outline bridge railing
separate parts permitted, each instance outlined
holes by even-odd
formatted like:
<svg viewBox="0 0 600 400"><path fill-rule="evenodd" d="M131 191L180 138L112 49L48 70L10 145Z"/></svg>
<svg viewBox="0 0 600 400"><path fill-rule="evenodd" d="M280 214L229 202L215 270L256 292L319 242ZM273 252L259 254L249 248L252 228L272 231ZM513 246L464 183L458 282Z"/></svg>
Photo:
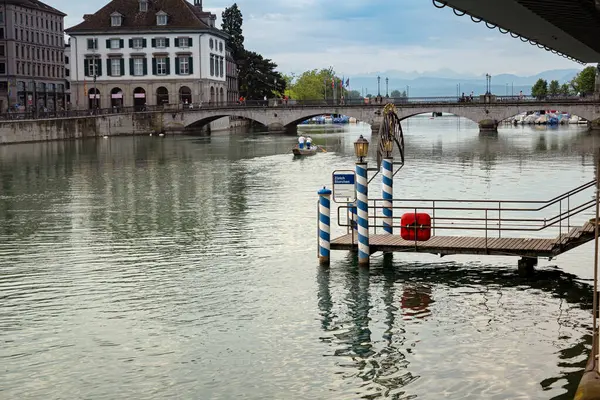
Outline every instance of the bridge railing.
<svg viewBox="0 0 600 400"><path fill-rule="evenodd" d="M78 110L7 112L0 114L0 120L16 120L88 117L107 115L139 113L148 112L191 112L205 110L252 108L297 108L320 107L380 107L391 102L399 107L408 106L447 105L452 104L467 106L485 104L520 105L524 103L529 104L535 109L536 103L543 104L554 103L562 105L575 104L599 104L600 102L592 97L566 96L556 96L539 99L528 96L476 96L472 98L468 96L407 97L395 98L381 97L377 96L372 98L346 99L327 99L305 100L288 99L248 100L232 102L210 102L183 104L168 104L151 106L147 105L128 107L118 107ZM335 108L330 111L335 113Z"/></svg>
<svg viewBox="0 0 600 400"><path fill-rule="evenodd" d="M443 199L394 199L392 208L394 213L393 226L398 230L401 224L401 215L408 213L425 213L430 215L432 235L443 233L454 235L469 236L474 232L483 232L486 240L496 237L500 238L508 232L521 235L534 232L546 232L553 237L568 234L572 227L580 227L593 216L591 210L595 205L595 191L596 181L592 180L552 199L543 201L501 200L465 200ZM370 225L374 233L383 233L383 217L384 199L371 199L369 203ZM338 225L350 229L352 222L349 205L343 205L338 208Z"/></svg>

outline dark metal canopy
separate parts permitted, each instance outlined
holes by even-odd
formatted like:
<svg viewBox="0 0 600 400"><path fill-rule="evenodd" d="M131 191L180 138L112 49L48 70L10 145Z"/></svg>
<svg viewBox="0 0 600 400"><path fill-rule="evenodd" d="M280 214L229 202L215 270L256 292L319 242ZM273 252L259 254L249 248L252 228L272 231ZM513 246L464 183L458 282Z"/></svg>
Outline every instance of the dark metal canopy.
<svg viewBox="0 0 600 400"><path fill-rule="evenodd" d="M600 62L600 0L432 0L434 5L439 8L448 6L454 9L454 13L459 16L466 15L470 16L473 21L485 23L490 29L498 28L501 32L530 43L539 47L581 63L593 63Z"/></svg>

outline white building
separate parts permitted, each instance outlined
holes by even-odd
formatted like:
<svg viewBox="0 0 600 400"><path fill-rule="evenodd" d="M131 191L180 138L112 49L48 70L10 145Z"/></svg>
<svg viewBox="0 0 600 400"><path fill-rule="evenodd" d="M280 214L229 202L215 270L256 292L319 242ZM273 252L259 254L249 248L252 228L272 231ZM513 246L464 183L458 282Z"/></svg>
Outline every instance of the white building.
<svg viewBox="0 0 600 400"><path fill-rule="evenodd" d="M227 35L215 27L216 15L202 11L202 0L195 0L194 6L185 0L113 0L94 14L84 16L84 22L66 30L70 37L70 74L72 107L82 109L88 108L137 107L183 103L225 102L227 98L227 88L225 66L225 42Z"/></svg>

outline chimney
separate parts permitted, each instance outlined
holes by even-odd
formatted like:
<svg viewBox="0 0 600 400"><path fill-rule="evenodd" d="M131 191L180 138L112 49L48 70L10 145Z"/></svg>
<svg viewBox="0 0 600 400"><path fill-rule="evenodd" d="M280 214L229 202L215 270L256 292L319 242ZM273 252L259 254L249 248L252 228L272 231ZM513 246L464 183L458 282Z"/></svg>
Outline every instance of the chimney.
<svg viewBox="0 0 600 400"><path fill-rule="evenodd" d="M200 11L202 11L202 0L194 0L194 6L198 8L199 8Z"/></svg>
<svg viewBox="0 0 600 400"><path fill-rule="evenodd" d="M90 20L93 15L91 14L84 14L83 17L84 21L86 21Z"/></svg>

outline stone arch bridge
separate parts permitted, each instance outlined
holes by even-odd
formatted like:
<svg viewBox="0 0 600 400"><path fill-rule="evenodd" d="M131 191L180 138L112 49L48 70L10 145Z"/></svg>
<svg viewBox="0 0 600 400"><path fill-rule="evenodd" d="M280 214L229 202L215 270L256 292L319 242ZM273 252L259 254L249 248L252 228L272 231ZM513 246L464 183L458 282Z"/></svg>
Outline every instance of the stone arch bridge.
<svg viewBox="0 0 600 400"><path fill-rule="evenodd" d="M322 105L254 106L229 106L167 111L162 111L162 126L165 131L181 131L194 126L199 127L226 116L242 118L255 121L267 127L269 131L283 131L294 132L297 125L303 121L312 117L327 114L343 114L371 124L373 131L378 130L382 117L381 112L384 104L347 105ZM600 121L600 101L565 100L548 102L533 101L513 102L497 102L485 104L477 102L469 103L412 103L396 105L399 117L405 119L418 114L437 112L450 113L473 121L479 124L481 130L496 130L500 122L520 113L543 110L557 110L579 116L589 121Z"/></svg>

